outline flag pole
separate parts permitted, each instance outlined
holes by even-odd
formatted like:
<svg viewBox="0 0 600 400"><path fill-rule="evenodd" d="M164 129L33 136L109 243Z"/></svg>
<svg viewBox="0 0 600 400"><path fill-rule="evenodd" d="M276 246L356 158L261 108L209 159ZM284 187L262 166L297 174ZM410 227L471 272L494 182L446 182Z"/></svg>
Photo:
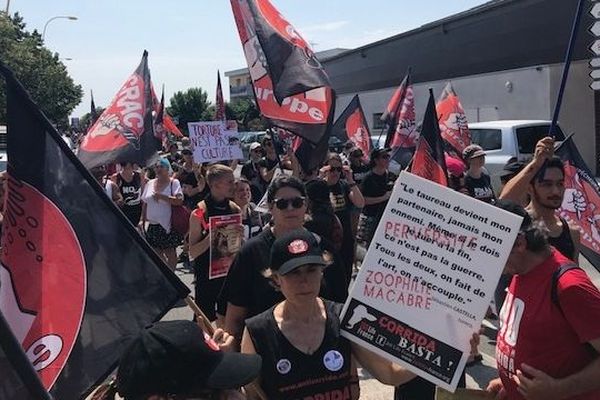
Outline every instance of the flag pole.
<svg viewBox="0 0 600 400"><path fill-rule="evenodd" d="M549 136L555 137L555 133L562 103L565 88L569 73L572 55L575 45L583 11L584 0L579 0L572 28L571 34L565 59L562 78L554 111L552 122L549 129Z"/></svg>

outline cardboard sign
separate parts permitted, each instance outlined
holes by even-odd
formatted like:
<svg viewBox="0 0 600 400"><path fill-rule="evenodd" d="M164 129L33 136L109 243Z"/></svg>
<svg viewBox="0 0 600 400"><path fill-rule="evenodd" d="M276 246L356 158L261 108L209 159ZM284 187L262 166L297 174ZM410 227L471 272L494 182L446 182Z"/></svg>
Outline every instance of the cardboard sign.
<svg viewBox="0 0 600 400"><path fill-rule="evenodd" d="M522 218L406 172L402 172L396 183L388 204L371 243L342 314L342 335L359 344L387 358L404 366L425 379L448 390L454 391L468 357L472 334L478 331L521 224Z"/></svg>
<svg viewBox="0 0 600 400"><path fill-rule="evenodd" d="M243 156L237 130L237 123L234 121L203 121L188 123L189 136L192 148L195 163L214 162L228 160L243 159Z"/></svg>
<svg viewBox="0 0 600 400"><path fill-rule="evenodd" d="M210 250L209 279L221 278L226 276L236 254L241 246L242 239L241 220L242 222L241 214L231 214L233 215L213 216L209 218Z"/></svg>

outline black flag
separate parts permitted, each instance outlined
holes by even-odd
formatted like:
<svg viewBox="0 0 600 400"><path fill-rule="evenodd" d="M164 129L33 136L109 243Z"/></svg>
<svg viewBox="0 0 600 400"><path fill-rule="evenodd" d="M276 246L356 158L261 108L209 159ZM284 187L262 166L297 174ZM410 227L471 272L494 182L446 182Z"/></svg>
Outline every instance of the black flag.
<svg viewBox="0 0 600 400"><path fill-rule="evenodd" d="M371 142L369 128L363 111L361 106L359 96L355 95L346 108L333 125L331 135L337 137L340 141L345 142L351 141L356 147L361 149L364 155L368 156L371 151Z"/></svg>
<svg viewBox="0 0 600 400"><path fill-rule="evenodd" d="M90 114L90 128L95 123L98 117L95 104L93 95L93 91L90 91L91 95Z"/></svg>
<svg viewBox="0 0 600 400"><path fill-rule="evenodd" d="M7 68L0 64L0 73L6 77L8 137L8 187L6 197L6 212L2 228L2 252L0 258L0 307L17 339L21 344L45 386L57 400L81 399L114 369L121 353L132 337L148 324L159 319L180 299L188 295L188 290L160 259L104 192L103 188L88 172Z"/></svg>
<svg viewBox="0 0 600 400"><path fill-rule="evenodd" d="M430 180L442 185L448 186L447 173L443 148L443 141L440 132L436 110L435 101L432 90L430 88L430 95L423 121L420 136L413 158L410 171L414 174Z"/></svg>
<svg viewBox="0 0 600 400"><path fill-rule="evenodd" d="M564 182L565 190L561 207L557 212L558 215L580 227L582 233L580 251L596 269L600 272L600 187L578 151L571 137L568 137L555 152L563 160L565 167L565 178Z"/></svg>

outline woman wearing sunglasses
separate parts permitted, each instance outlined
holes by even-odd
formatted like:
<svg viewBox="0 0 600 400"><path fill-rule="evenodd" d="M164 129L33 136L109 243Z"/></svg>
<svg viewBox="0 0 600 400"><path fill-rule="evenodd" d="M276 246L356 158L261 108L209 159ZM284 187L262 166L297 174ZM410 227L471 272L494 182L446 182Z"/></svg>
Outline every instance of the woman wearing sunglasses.
<svg viewBox="0 0 600 400"><path fill-rule="evenodd" d="M284 175L274 179L267 192L267 200L269 209L272 216L271 225L266 227L258 236L252 238L243 245L237 255L230 269L221 293L221 300L227 302L227 309L225 321L226 331L231 333L240 342L245 320L268 309L284 299L281 294L274 288L269 279L265 278L264 273L269 265L271 248L276 239L288 232L299 229L303 229L307 207L305 186L299 179L291 176ZM335 274L330 274L332 281Z"/></svg>
<svg viewBox="0 0 600 400"><path fill-rule="evenodd" d="M242 353L261 355L263 360L261 372L257 383L267 399L358 399L359 389L356 363L367 369L375 378L386 384L395 385L408 381L415 376L411 372L341 337L339 316L342 306L319 297L320 285L328 256L322 251L313 234L305 230L293 230L277 238L272 247L270 268L265 272L281 292L284 300L262 313L247 320L242 342ZM253 392L249 388L248 394L251 399Z"/></svg>
<svg viewBox="0 0 600 400"><path fill-rule="evenodd" d="M330 153L328 157L326 166L321 169L329 189L330 198L335 213L342 225L343 231L343 238L341 246L341 251L344 261L344 270L346 274L347 281L350 282L354 260L355 246L355 237L352 227L352 211L354 208L361 209L364 205L364 198L354 179L350 167L343 165L341 157L335 153Z"/></svg>

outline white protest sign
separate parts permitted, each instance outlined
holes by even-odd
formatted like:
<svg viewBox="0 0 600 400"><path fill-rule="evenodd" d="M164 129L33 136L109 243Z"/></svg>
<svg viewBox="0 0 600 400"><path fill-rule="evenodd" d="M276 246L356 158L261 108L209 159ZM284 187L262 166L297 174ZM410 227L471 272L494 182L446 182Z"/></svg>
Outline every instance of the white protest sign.
<svg viewBox="0 0 600 400"><path fill-rule="evenodd" d="M243 156L237 131L237 124L233 121L203 121L188 123L189 136L192 148L195 163L212 162L227 160L243 159Z"/></svg>
<svg viewBox="0 0 600 400"><path fill-rule="evenodd" d="M424 179L403 171L395 185L388 204L371 243L342 314L342 335L355 342L383 356L408 368L418 375L447 390L455 390L469 354L469 342L473 333L478 331L521 224L522 218Z"/></svg>

